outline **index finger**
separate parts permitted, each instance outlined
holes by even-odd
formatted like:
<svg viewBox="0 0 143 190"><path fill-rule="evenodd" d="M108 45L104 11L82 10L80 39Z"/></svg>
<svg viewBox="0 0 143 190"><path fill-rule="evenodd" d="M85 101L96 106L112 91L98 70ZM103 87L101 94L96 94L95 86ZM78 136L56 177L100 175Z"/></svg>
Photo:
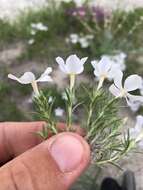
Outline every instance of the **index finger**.
<svg viewBox="0 0 143 190"><path fill-rule="evenodd" d="M43 122L20 122L22 123L14 122L3 122L5 123L0 123L0 164L2 164L13 158L31 148L42 142L42 139L37 136L36 133L34 136L34 133L42 129L45 123Z"/></svg>

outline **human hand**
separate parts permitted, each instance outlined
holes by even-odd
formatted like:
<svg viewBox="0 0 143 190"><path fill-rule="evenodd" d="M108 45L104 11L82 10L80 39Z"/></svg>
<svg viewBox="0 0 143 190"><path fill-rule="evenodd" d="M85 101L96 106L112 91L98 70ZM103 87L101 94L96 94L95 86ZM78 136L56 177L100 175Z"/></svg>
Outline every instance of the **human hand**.
<svg viewBox="0 0 143 190"><path fill-rule="evenodd" d="M87 166L89 162L90 158L90 150L88 144L84 141L82 137L74 133L62 133L52 137L47 140L42 142L39 137L32 133L41 130L44 122L18 123L9 123L0 123L0 165L1 163L0 172L0 190L67 190L79 176Z"/></svg>

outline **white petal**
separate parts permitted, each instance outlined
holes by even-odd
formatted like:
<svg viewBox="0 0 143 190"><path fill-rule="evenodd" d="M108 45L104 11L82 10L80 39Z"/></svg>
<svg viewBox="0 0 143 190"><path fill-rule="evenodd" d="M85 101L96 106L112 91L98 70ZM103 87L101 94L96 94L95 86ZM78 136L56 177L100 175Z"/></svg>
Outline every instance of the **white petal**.
<svg viewBox="0 0 143 190"><path fill-rule="evenodd" d="M111 68L112 63L109 58L108 58L105 56L103 56L99 62L98 65L99 70L101 74L104 73L108 72Z"/></svg>
<svg viewBox="0 0 143 190"><path fill-rule="evenodd" d="M142 115L138 115L136 118L136 126L142 128L143 128L143 116Z"/></svg>
<svg viewBox="0 0 143 190"><path fill-rule="evenodd" d="M139 102L129 102L128 100L128 104L130 108L133 112L137 112L139 109L141 105L141 103Z"/></svg>
<svg viewBox="0 0 143 190"><path fill-rule="evenodd" d="M109 88L109 90L115 97L119 97L121 92L120 91L113 83Z"/></svg>
<svg viewBox="0 0 143 190"><path fill-rule="evenodd" d="M52 67L48 67L43 74L50 74L52 71Z"/></svg>
<svg viewBox="0 0 143 190"><path fill-rule="evenodd" d="M143 96L133 95L132 95L128 93L127 96L129 99L129 101L134 102L139 102L143 103Z"/></svg>
<svg viewBox="0 0 143 190"><path fill-rule="evenodd" d="M23 75L19 78L18 78L11 74L8 75L8 79L9 78L13 80L15 80L22 84L29 84L33 82L34 80L35 82L35 75L31 72L25 72L27 73L23 73L25 74Z"/></svg>
<svg viewBox="0 0 143 190"><path fill-rule="evenodd" d="M98 61L97 60L93 60L92 62L91 60L91 63L94 69L97 69L98 67L97 63L98 65Z"/></svg>
<svg viewBox="0 0 143 190"><path fill-rule="evenodd" d="M81 59L81 63L83 64L87 61L88 57L85 57Z"/></svg>
<svg viewBox="0 0 143 190"><path fill-rule="evenodd" d="M64 61L61 57L57 57L56 60L57 64L58 63L60 68L62 72L67 73L66 66Z"/></svg>
<svg viewBox="0 0 143 190"><path fill-rule="evenodd" d="M95 69L94 71L94 75L99 78L100 77L100 73L98 69Z"/></svg>
<svg viewBox="0 0 143 190"><path fill-rule="evenodd" d="M140 76L136 75L132 75L128 77L125 81L124 87L127 91L131 91L141 88L142 84L142 78Z"/></svg>
<svg viewBox="0 0 143 190"><path fill-rule="evenodd" d="M121 72L120 70L116 72L114 76L114 82L115 86L119 88L120 90L122 87L122 83L123 75L122 70Z"/></svg>
<svg viewBox="0 0 143 190"><path fill-rule="evenodd" d="M113 79L116 77L116 72L117 74L119 70L118 67L117 67L113 65L110 70L107 74L108 75L108 79L112 80Z"/></svg>
<svg viewBox="0 0 143 190"><path fill-rule="evenodd" d="M37 81L38 82L49 82L53 81L51 77L51 76L48 75L52 72L52 68L50 67L48 67L45 71L40 77Z"/></svg>
<svg viewBox="0 0 143 190"><path fill-rule="evenodd" d="M82 73L84 69L83 64L79 58L75 55L72 55L68 57L66 61L66 69L69 75L70 74L78 74Z"/></svg>
<svg viewBox="0 0 143 190"><path fill-rule="evenodd" d="M52 82L53 80L50 76L46 75L42 75L44 76L40 75L42 76L37 80L35 81L40 82Z"/></svg>

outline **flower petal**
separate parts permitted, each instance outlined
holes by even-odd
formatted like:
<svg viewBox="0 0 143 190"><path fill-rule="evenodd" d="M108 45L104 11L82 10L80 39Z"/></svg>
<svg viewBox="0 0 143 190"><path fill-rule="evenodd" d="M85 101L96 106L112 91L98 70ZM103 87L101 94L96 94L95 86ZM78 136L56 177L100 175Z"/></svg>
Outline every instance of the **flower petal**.
<svg viewBox="0 0 143 190"><path fill-rule="evenodd" d="M59 57L58 58L57 56L56 61L59 65L60 68L62 72L67 73L66 66L64 61L63 58Z"/></svg>
<svg viewBox="0 0 143 190"><path fill-rule="evenodd" d="M87 61L88 57L85 57L81 59L81 63L83 64Z"/></svg>
<svg viewBox="0 0 143 190"><path fill-rule="evenodd" d="M121 92L120 91L113 83L109 88L109 90L115 97L119 97Z"/></svg>
<svg viewBox="0 0 143 190"><path fill-rule="evenodd" d="M35 81L40 82L49 82L53 81L51 77L51 76L48 75L52 72L52 68L50 67L48 67L45 71L40 77L38 80Z"/></svg>
<svg viewBox="0 0 143 190"><path fill-rule="evenodd" d="M105 56L102 56L102 57L98 64L98 67L101 74L104 73L108 72L111 68L112 64L111 60Z"/></svg>
<svg viewBox="0 0 143 190"><path fill-rule="evenodd" d="M119 88L120 90L122 87L122 82L123 76L123 72L119 70L119 71L116 72L114 76L114 82L115 86Z"/></svg>
<svg viewBox="0 0 143 190"><path fill-rule="evenodd" d="M92 62L91 60L91 63L94 69L97 69L98 67L98 61L97 60L93 60Z"/></svg>
<svg viewBox="0 0 143 190"><path fill-rule="evenodd" d="M52 71L52 67L47 67L47 68L43 74L50 74Z"/></svg>
<svg viewBox="0 0 143 190"><path fill-rule="evenodd" d="M142 84L142 78L138 75L132 75L128 77L125 81L124 87L128 92L131 91L141 88Z"/></svg>
<svg viewBox="0 0 143 190"><path fill-rule="evenodd" d="M142 115L138 115L136 118L136 127L143 128L143 116Z"/></svg>
<svg viewBox="0 0 143 190"><path fill-rule="evenodd" d="M84 69L83 64L79 58L75 55L72 55L68 57L66 61L66 69L68 74L78 74L82 73Z"/></svg>
<svg viewBox="0 0 143 190"><path fill-rule="evenodd" d="M15 76L11 74L8 75L8 79L9 78L13 80L15 80L22 84L29 84L33 82L34 80L35 82L35 75L31 72L26 72L19 78L18 78Z"/></svg>
<svg viewBox="0 0 143 190"><path fill-rule="evenodd" d="M40 82L52 82L54 80L50 77L52 76L46 75L42 75L44 76L40 75L42 76L37 80L35 81Z"/></svg>
<svg viewBox="0 0 143 190"><path fill-rule="evenodd" d="M128 93L127 96L129 99L129 101L134 102L139 102L143 103L143 96L136 95L132 95Z"/></svg>

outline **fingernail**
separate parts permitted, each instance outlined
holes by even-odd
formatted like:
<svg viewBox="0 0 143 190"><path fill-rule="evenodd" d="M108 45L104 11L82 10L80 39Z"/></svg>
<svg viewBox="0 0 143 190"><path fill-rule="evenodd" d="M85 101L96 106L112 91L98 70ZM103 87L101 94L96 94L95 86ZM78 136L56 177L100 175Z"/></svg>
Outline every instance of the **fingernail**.
<svg viewBox="0 0 143 190"><path fill-rule="evenodd" d="M79 165L82 159L82 158L84 151L84 147L80 140L77 138L71 135L62 135L58 137L57 138L51 145L49 150L53 158L56 162L62 172L71 172L76 169Z"/></svg>

